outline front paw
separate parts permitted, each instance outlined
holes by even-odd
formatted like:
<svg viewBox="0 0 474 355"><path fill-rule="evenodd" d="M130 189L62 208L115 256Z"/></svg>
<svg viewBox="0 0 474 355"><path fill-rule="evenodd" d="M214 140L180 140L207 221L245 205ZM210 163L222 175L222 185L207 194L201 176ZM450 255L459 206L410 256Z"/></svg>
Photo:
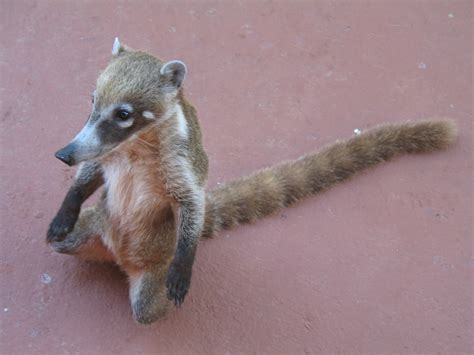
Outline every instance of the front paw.
<svg viewBox="0 0 474 355"><path fill-rule="evenodd" d="M60 242L64 240L67 234L72 231L77 220L77 214L73 213L65 213L60 211L55 217L51 223L48 230L47 235L47 242L49 243L56 242Z"/></svg>
<svg viewBox="0 0 474 355"><path fill-rule="evenodd" d="M173 262L170 266L167 277L167 287L168 291L167 296L169 300L174 301L174 303L178 308L184 301L184 299L189 289L191 280L192 269L188 267L183 267L177 263Z"/></svg>

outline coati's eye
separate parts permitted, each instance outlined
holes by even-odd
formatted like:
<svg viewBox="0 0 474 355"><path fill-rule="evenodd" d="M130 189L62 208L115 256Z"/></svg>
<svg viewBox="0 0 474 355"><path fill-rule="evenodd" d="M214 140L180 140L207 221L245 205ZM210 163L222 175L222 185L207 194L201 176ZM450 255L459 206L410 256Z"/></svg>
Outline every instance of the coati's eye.
<svg viewBox="0 0 474 355"><path fill-rule="evenodd" d="M123 109L121 109L116 112L116 117L120 120L124 121L128 119L130 117L130 113L127 111Z"/></svg>

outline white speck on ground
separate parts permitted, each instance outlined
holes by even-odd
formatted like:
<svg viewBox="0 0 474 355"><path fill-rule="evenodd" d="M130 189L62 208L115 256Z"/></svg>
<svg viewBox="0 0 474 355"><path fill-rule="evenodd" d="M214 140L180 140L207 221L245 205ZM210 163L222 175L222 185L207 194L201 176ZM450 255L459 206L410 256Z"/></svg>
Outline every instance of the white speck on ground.
<svg viewBox="0 0 474 355"><path fill-rule="evenodd" d="M241 29L244 35L249 35L253 34L252 26L249 24L243 24L245 25L241 26Z"/></svg>
<svg viewBox="0 0 474 355"><path fill-rule="evenodd" d="M40 219L44 216L44 213L40 212L37 213L33 216L35 217L33 218Z"/></svg>
<svg viewBox="0 0 474 355"><path fill-rule="evenodd" d="M30 336L32 337L36 337L42 334L41 333L40 331L36 329L32 329L30 332Z"/></svg>
<svg viewBox="0 0 474 355"><path fill-rule="evenodd" d="M421 69L426 69L427 67L427 66L424 62L420 62L418 65L418 68Z"/></svg>
<svg viewBox="0 0 474 355"><path fill-rule="evenodd" d="M361 134L361 130L357 128L355 129L354 130L354 134L359 135Z"/></svg>
<svg viewBox="0 0 474 355"><path fill-rule="evenodd" d="M433 256L433 264L439 266L443 271L447 271L450 269L454 269L455 267L455 265L451 263L448 262L445 257L441 256Z"/></svg>
<svg viewBox="0 0 474 355"><path fill-rule="evenodd" d="M267 41L268 42L264 42L260 45L260 49L262 50L265 50L273 47L273 44L272 43Z"/></svg>
<svg viewBox="0 0 474 355"><path fill-rule="evenodd" d="M8 312L10 310L8 308L4 308L3 310L4 312Z"/></svg>
<svg viewBox="0 0 474 355"><path fill-rule="evenodd" d="M51 276L47 273L43 273L41 277L41 282L44 284L50 284L52 280Z"/></svg>
<svg viewBox="0 0 474 355"><path fill-rule="evenodd" d="M450 18L454 18L454 14L453 13L449 13L448 16Z"/></svg>
<svg viewBox="0 0 474 355"><path fill-rule="evenodd" d="M452 110L453 108L454 110L455 106L454 104L450 104L449 106Z"/></svg>

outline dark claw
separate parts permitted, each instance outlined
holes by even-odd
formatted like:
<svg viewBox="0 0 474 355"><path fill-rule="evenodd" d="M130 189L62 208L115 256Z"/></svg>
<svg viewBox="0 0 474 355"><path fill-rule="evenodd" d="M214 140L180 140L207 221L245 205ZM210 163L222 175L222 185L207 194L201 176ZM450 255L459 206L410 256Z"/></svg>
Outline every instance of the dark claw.
<svg viewBox="0 0 474 355"><path fill-rule="evenodd" d="M73 215L59 212L55 217L51 223L48 230L47 235L47 243L57 242L61 242L65 239L66 235L72 231L74 227L75 223L78 217Z"/></svg>
<svg viewBox="0 0 474 355"><path fill-rule="evenodd" d="M191 270L179 270L176 266L172 264L168 272L167 283L168 292L167 293L167 298L174 303L177 308L181 307L182 304L189 289L191 277Z"/></svg>

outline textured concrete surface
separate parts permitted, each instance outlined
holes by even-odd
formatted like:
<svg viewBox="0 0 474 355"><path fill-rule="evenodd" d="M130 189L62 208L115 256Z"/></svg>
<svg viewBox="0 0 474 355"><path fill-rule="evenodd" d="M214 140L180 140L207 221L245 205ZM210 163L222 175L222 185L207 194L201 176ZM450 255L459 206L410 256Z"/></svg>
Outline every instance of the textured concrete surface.
<svg viewBox="0 0 474 355"><path fill-rule="evenodd" d="M1 198L1 309L0 353L5 354L263 354L420 352L427 353L468 353L473 351L472 256L472 1L352 1L347 3L324 1L163 1L0 1ZM74 172L53 158L53 152L67 142L86 120L96 74L106 65L114 36L134 47L148 50L166 59L182 58L190 67L185 91L199 111L211 164L210 187L268 164L299 155L374 124L441 115L451 117L459 123L460 139L451 150L427 156L404 157L375 169L265 221L229 232L200 245L191 291L183 307L165 320L146 328L132 322L124 276L113 266L88 264L51 252L44 243L46 229L65 193Z"/></svg>

